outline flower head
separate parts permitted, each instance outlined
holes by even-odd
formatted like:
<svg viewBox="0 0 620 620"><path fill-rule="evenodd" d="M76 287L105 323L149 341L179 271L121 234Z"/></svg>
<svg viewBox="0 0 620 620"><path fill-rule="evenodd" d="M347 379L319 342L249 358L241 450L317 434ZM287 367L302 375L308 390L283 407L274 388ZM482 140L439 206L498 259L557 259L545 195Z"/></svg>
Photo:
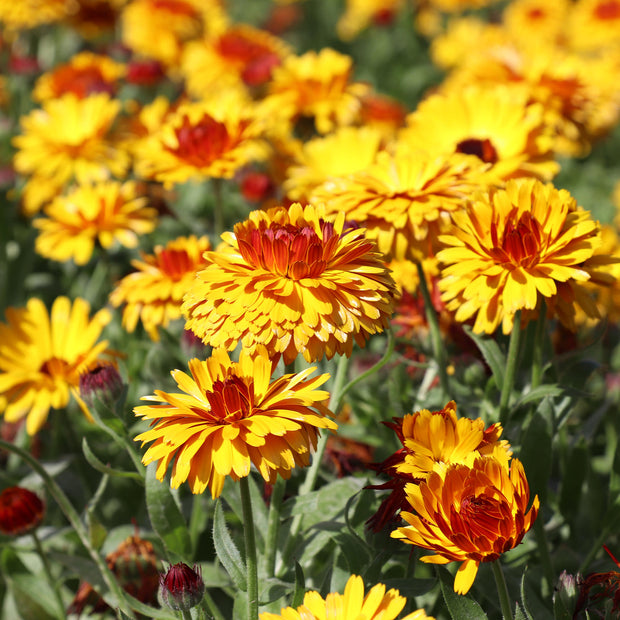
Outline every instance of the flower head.
<svg viewBox="0 0 620 620"><path fill-rule="evenodd" d="M162 182L167 186L192 180L200 180L211 177L230 178L239 168L252 161L264 158L266 154L266 147L262 139L263 119L250 102L234 93L198 103L188 103L181 105L162 120L161 125L136 145L136 170L139 175Z"/></svg>
<svg viewBox="0 0 620 620"><path fill-rule="evenodd" d="M39 525L43 518L45 510L45 505L38 495L28 489L17 486L6 488L0 493L0 532L6 535L15 536L21 535L31 531Z"/></svg>
<svg viewBox="0 0 620 620"><path fill-rule="evenodd" d="M136 183L128 181L122 184L116 181L109 181L77 186L65 195L56 197L44 211L46 217L36 220L34 224L40 231L35 243L35 250L43 256L62 262L72 259L79 265L84 265L91 259L96 243L105 249L111 248L114 242L129 248L137 247L138 235L153 232L157 222L157 210L146 206L147 198L137 196Z"/></svg>
<svg viewBox="0 0 620 620"><path fill-rule="evenodd" d="M376 584L364 595L364 584L361 576L353 575L348 580L343 594L335 592L329 593L324 600L317 591L307 592L302 605L295 610L291 607L283 608L279 614L265 612L260 614L260 620L323 620L327 618L335 620L395 620L408 601L397 589L391 589L386 592L385 584ZM421 609L405 616L401 620L434 620Z"/></svg>
<svg viewBox="0 0 620 620"><path fill-rule="evenodd" d="M598 314L594 304L588 305L568 289L567 284L579 285L591 277L583 265L594 253L601 241L600 227L587 211L582 210L568 192L532 179L510 180L504 189L478 195L469 208L453 214L454 226L449 233L439 238L444 247L436 256L444 265L439 285L448 309L456 311L456 320L464 322L475 315L474 331L491 333L502 323L504 333L509 333L513 325L515 313L520 310L535 310L543 297L553 299L557 294L568 295L568 303L579 303L587 314Z"/></svg>
<svg viewBox="0 0 620 620"><path fill-rule="evenodd" d="M9 30L18 30L34 28L42 24L59 21L69 15L74 7L74 0L47 0L43 2L40 0L22 0L19 2L13 2L10 0L0 0L0 21Z"/></svg>
<svg viewBox="0 0 620 620"><path fill-rule="evenodd" d="M151 339L157 341L159 337L158 328L166 328L170 322L181 317L181 307L183 296L195 278L196 272L205 265L204 252L210 249L210 243L207 237L188 236L175 239L162 246L156 246L153 254L142 254L141 260L133 260L132 265L137 269L123 278L117 285L110 297L111 303L115 306L125 305L123 309L123 327L132 333L140 319Z"/></svg>
<svg viewBox="0 0 620 620"><path fill-rule="evenodd" d="M528 511L529 488L521 462L514 458L509 465L506 459L478 457L472 452L465 463L451 464L432 472L429 477L418 485L409 483L406 488L407 498L412 508L411 512L401 512L401 517L409 524L392 532L393 537L434 552L434 555L420 557L423 562L441 564L457 561L462 562L455 579L454 591L464 595L473 583L480 563L497 560L501 554L517 546L535 521L539 507L539 499L535 497Z"/></svg>
<svg viewBox="0 0 620 620"><path fill-rule="evenodd" d="M308 362L337 354L351 355L354 340L362 347L368 337L386 327L392 311L394 284L379 254L372 243L364 238L361 230L344 230L344 213L333 221L328 220L322 210L311 205L303 208L295 202L288 210L282 207L252 212L247 220L236 225L233 233L225 233L222 237L227 247L206 254L207 267L200 272L185 296L182 310L187 319L186 326L213 347L235 348L240 340L247 349L263 344L272 356L281 355L288 364L301 352Z"/></svg>
<svg viewBox="0 0 620 620"><path fill-rule="evenodd" d="M300 56L287 56L279 67L273 69L273 76L269 86L270 97L280 102L282 106L290 108L290 116L296 118L300 116L313 118L317 132L325 134L340 125L348 125L352 123L360 109L360 97L368 92L369 88L366 84L350 82L353 65L352 58L329 48L324 48L320 52L310 51Z"/></svg>
<svg viewBox="0 0 620 620"><path fill-rule="evenodd" d="M494 456L508 461L511 455L510 444L505 440L499 440L502 433L502 427L498 422L485 429L482 419L478 418L474 420L464 417L457 418L455 401L451 401L439 411L421 410L385 424L394 430L403 447L372 469L391 477L390 482L369 488L390 489L391 493L382 503L375 516L369 520L369 525L377 531L394 518L399 509L407 510L405 487L407 483L419 483L427 479L433 471L440 467L457 463L464 463L474 454L478 456Z"/></svg>
<svg viewBox="0 0 620 620"><path fill-rule="evenodd" d="M111 353L107 348L107 341L97 342L103 328L110 320L110 313L105 309L98 311L91 319L89 303L79 297L72 303L67 297L57 297L49 314L42 301L36 298L30 299L25 308L9 308L6 312L8 324L0 324L0 407L7 421L14 422L26 416L26 427L28 434L32 435L39 431L47 419L50 408L62 409L68 404L71 392L79 400L77 390L81 374L94 367L104 353Z"/></svg>
<svg viewBox="0 0 620 620"><path fill-rule="evenodd" d="M255 466L266 481L273 483L278 474L289 479L293 467L309 465L310 448L315 448L320 429L335 429L337 425L325 416L330 413L323 403L329 394L316 388L327 380L327 374L307 380L314 368L271 381L272 363L263 348L252 355L246 350L241 351L239 362L232 362L225 350L217 349L207 361L194 359L189 362L191 376L177 369L171 373L182 393L166 393L157 389L154 396L142 398L159 404L145 405L134 408L136 416L153 420L150 429L136 437L136 441L153 442L144 454L143 464L158 461L157 478L162 481L168 467L173 461L171 485L174 489L187 479L193 494L202 493L208 486L214 498L220 496L226 476L230 476L235 481L250 474L251 464Z"/></svg>
<svg viewBox="0 0 620 620"><path fill-rule="evenodd" d="M195 565L191 568L183 562L170 566L165 574L160 575L160 582L159 595L165 605L174 610L188 610L199 604L204 595L205 589L205 585L201 575L200 567Z"/></svg>

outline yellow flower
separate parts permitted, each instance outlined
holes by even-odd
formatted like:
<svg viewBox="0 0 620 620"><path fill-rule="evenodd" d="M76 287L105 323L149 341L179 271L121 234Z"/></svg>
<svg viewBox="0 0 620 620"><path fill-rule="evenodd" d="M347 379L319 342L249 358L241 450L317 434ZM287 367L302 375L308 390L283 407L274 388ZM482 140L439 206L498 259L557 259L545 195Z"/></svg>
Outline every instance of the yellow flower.
<svg viewBox="0 0 620 620"><path fill-rule="evenodd" d="M398 451L373 468L391 478L389 482L370 488L391 489L390 495L383 500L377 512L368 522L378 532L397 515L398 510L407 509L405 487L408 482L418 483L427 479L433 471L446 465L466 462L474 452L477 456L493 456L508 463L512 453L508 441L499 439L503 430L501 424L495 423L486 429L481 417L474 420L465 417L457 418L455 401L450 401L445 407L438 411L421 410L385 424L394 430L402 446Z"/></svg>
<svg viewBox="0 0 620 620"><path fill-rule="evenodd" d="M223 96L204 102L183 104L163 118L160 126L133 146L136 158L136 171L138 175L162 182L166 187L192 180L200 180L211 177L230 178L239 168L252 161L264 158L267 152L262 136L264 120L251 103L233 93Z"/></svg>
<svg viewBox="0 0 620 620"><path fill-rule="evenodd" d="M362 31L374 22L381 23L390 21L402 9L405 4L403 0L347 0L345 11L338 20L337 25L337 32L340 38L345 41L349 41L353 39Z"/></svg>
<svg viewBox="0 0 620 620"><path fill-rule="evenodd" d="M408 600L395 589L391 589L386 592L386 587L383 583L375 585L364 595L364 582L360 576L352 575L348 580L343 594L331 592L324 600L316 590L305 593L303 604L296 609L290 607L282 608L280 614L265 612L260 614L259 620L395 620L406 604ZM420 609L405 616L400 620L434 620Z"/></svg>
<svg viewBox="0 0 620 620"><path fill-rule="evenodd" d="M515 313L520 310L535 310L543 297L551 300L560 293L560 283L582 283L591 277L583 266L601 242L599 224L591 219L589 212L582 210L568 192L533 179L510 180L504 189L478 195L469 207L453 214L454 225L450 233L439 237L445 248L436 255L444 266L439 285L448 309L456 311L456 321L466 321L475 315L474 332L492 333L501 322L505 335L512 330ZM581 305L588 315L597 310Z"/></svg>
<svg viewBox="0 0 620 620"><path fill-rule="evenodd" d="M0 21L9 30L20 30L34 28L40 25L61 20L69 14L74 7L74 0L20 0L18 3L11 0L0 0Z"/></svg>
<svg viewBox="0 0 620 620"><path fill-rule="evenodd" d="M58 187L74 179L81 183L105 180L112 176L122 178L125 174L129 164L129 157L127 153L115 147L108 135L120 109L120 102L109 98L108 94L95 94L82 99L71 93L45 103L42 109L36 109L21 119L22 133L12 140L17 151L14 157L14 166L18 173L52 180Z"/></svg>
<svg viewBox="0 0 620 620"><path fill-rule="evenodd" d="M617 51L620 46L620 0L580 0L573 5L570 17L567 32L569 44L575 48L586 52L599 51L603 53L609 53L613 48Z"/></svg>
<svg viewBox="0 0 620 620"><path fill-rule="evenodd" d="M360 98L371 89L367 84L349 82L354 64L352 58L329 48L324 48L320 52L310 51L300 56L288 56L281 65L274 69L272 80L269 85L269 97L274 107L289 108L289 117L296 118L300 116L313 118L316 129L320 134L325 134L333 130L336 126L352 124L360 109Z"/></svg>
<svg viewBox="0 0 620 620"><path fill-rule="evenodd" d="M26 416L26 427L28 434L32 435L38 432L46 421L50 408L61 409L67 406L71 393L82 404L77 391L80 375L96 366L102 354L109 353L106 341L97 342L102 330L112 317L107 310L100 310L91 319L89 303L78 297L73 303L66 297L57 297L49 314L42 301L36 298L30 299L25 308L10 308L6 310L7 324L0 324L0 408L4 413L5 420L12 423Z"/></svg>
<svg viewBox="0 0 620 620"><path fill-rule="evenodd" d="M172 371L172 375L182 393L169 394L159 390L152 396L142 398L159 404L139 406L134 409L136 415L153 421L150 429L136 437L135 441L154 442L146 451L142 461L145 465L158 460L157 479L163 480L169 465L174 462L170 486L176 488L187 479L193 494L203 493L208 486L213 498L220 496L227 475L236 481L250 475L251 465L255 466L266 481L274 483L278 474L286 479L290 478L292 467L309 465L311 448L316 448L319 429L336 429L337 425L325 416L332 414L322 403L330 396L326 391L315 389L329 379L327 373L311 379L306 378L316 369L310 368L296 374L287 374L271 382L272 362L263 349L251 354L246 350L241 351L239 362L232 362L224 350L218 349L205 361L194 359L189 362L190 376L179 370Z"/></svg>
<svg viewBox="0 0 620 620"><path fill-rule="evenodd" d="M504 459L477 457L473 452L465 463L452 464L430 474L429 478L418 485L409 483L405 489L412 512L401 512L401 517L409 524L392 532L393 537L434 552L434 555L420 557L422 562L437 564L444 564L454 561L462 562L454 582L454 591L463 595L471 588L481 562L495 561L504 553L517 546L536 520L540 501L535 497L528 512L529 487L521 462L514 458L510 464Z"/></svg>
<svg viewBox="0 0 620 620"><path fill-rule="evenodd" d="M67 93L74 93L78 98L83 98L95 93L103 93L114 94L117 88L117 82L125 73L125 67L107 56L95 54L90 52L82 52L73 56L70 61L57 67L38 78L32 93L33 99L40 102L57 98Z"/></svg>
<svg viewBox="0 0 620 620"><path fill-rule="evenodd" d="M33 225L41 231L35 242L35 250L44 257L63 262L73 259L77 265L84 265L91 259L96 242L106 250L116 242L125 247L133 248L138 245L138 236L152 232L157 224L157 210L146 206L147 198L137 196L135 182L120 183L113 180L92 185L81 185L74 187L67 195L56 197L44 211L46 217L36 220Z"/></svg>
<svg viewBox="0 0 620 620"><path fill-rule="evenodd" d="M282 186L291 200L300 201L306 199L311 203L314 189L322 185L332 177L346 176L366 168L372 164L381 146L382 134L378 129L367 127L340 127L329 135L312 139L304 143L294 163L287 171L287 178Z"/></svg>
<svg viewBox="0 0 620 620"><path fill-rule="evenodd" d="M566 36L567 17L571 9L572 3L568 0L514 0L503 10L502 21L511 37L526 42L531 42L535 39L548 43L559 44L562 36Z"/></svg>
<svg viewBox="0 0 620 620"><path fill-rule="evenodd" d="M133 0L123 9L121 17L122 33L122 42L136 54L154 58L171 67L179 62L184 43L200 37L204 34L221 31L225 27L228 20L220 0Z"/></svg>
<svg viewBox="0 0 620 620"><path fill-rule="evenodd" d="M400 132L399 139L437 154L449 154L457 152L476 156L485 162L491 164L490 172L498 182L511 178L529 176L549 181L559 170L559 165L553 159L553 143L550 131L544 121L544 107L539 104L529 104L527 89L516 89L501 85L485 86L474 85L452 89L448 92L434 94L421 102L416 110L407 117L407 127Z"/></svg>
<svg viewBox="0 0 620 620"><path fill-rule="evenodd" d="M190 42L184 47L181 63L181 72L185 79L188 93L196 98L211 97L214 90L237 85L260 86L270 79L273 68L281 63L283 58L291 53L288 45L278 38L265 31L243 24L236 24L212 37Z"/></svg>
<svg viewBox="0 0 620 620"><path fill-rule="evenodd" d="M487 175L488 165L471 155L430 153L412 148L407 144L400 143L393 154L383 151L377 154L375 162L364 169L339 178L331 178L313 191L313 199L318 203L324 202L329 213L345 212L347 220L352 220L366 227L366 236L376 241L378 247L387 257L399 260L407 258L418 261L434 252L437 236L449 220L449 214L463 207L466 197L474 191L487 186L489 179Z"/></svg>
<svg viewBox="0 0 620 620"><path fill-rule="evenodd" d="M195 277L197 271L205 265L204 252L210 249L210 243L207 237L178 237L163 246L159 245L155 247L153 255L142 254L142 260L133 260L132 265L138 270L122 278L110 297L111 304L117 307L124 304L122 322L126 330L133 333L139 319L153 341L159 340L158 327L166 328L171 321L181 318L181 307L183 295L189 288Z"/></svg>
<svg viewBox="0 0 620 620"><path fill-rule="evenodd" d="M207 267L200 272L185 297L182 309L187 319L186 326L207 344L232 350L241 342L244 347L253 349L259 344L265 345L271 356L283 355L285 363L291 363L300 352L308 362L340 354L351 355L354 340L362 347L369 336L387 327L393 304L394 283L373 243L365 239L361 230L343 231L344 213L332 222L327 220L323 210L310 205L303 208L296 202L288 210L282 207L252 212L247 220L236 225L233 233L225 233L222 237L227 247L219 251L206 253Z"/></svg>

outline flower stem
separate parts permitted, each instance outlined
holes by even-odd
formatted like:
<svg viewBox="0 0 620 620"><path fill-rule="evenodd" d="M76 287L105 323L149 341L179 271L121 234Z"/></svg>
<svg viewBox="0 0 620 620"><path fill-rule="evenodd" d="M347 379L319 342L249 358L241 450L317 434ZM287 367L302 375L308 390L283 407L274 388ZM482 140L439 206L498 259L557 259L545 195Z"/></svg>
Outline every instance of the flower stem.
<svg viewBox="0 0 620 620"><path fill-rule="evenodd" d="M185 609L181 611L183 620L192 620L192 615L190 610L185 610Z"/></svg>
<svg viewBox="0 0 620 620"><path fill-rule="evenodd" d="M224 207L223 202L223 182L221 178L213 178L212 181L214 193L214 233L216 238L219 239L220 235L224 232L224 222L223 211Z"/></svg>
<svg viewBox="0 0 620 620"><path fill-rule="evenodd" d="M509 411L508 406L509 401L514 385L518 362L521 336L521 311L519 310L515 313L514 320L509 342L508 354L503 383L501 387L501 391L499 409L499 418L503 426L506 426Z"/></svg>
<svg viewBox="0 0 620 620"><path fill-rule="evenodd" d="M498 594L502 613L504 620L513 620L513 616L510 601L509 595L506 583L499 559L492 562L491 565L495 579Z"/></svg>
<svg viewBox="0 0 620 620"><path fill-rule="evenodd" d="M547 583L548 593L553 592L554 582L554 571L543 521L540 514L539 514L533 526L535 536L542 565L544 577Z"/></svg>
<svg viewBox="0 0 620 620"><path fill-rule="evenodd" d="M544 297L541 304L538 320L537 318L533 347L531 385L532 390L542 383L543 369L544 336L546 321L546 305Z"/></svg>
<svg viewBox="0 0 620 620"><path fill-rule="evenodd" d="M258 582L257 559L255 536L253 514L249 484L247 477L242 477L239 481L240 487L244 526L245 554L247 581L247 594L248 598L247 615L247 620L258 620Z"/></svg>
<svg viewBox="0 0 620 620"><path fill-rule="evenodd" d="M277 543L280 521L280 516L282 501L285 491L286 485L286 481L278 475L272 491L269 507L267 531L265 546L265 554L264 559L265 573L268 578L275 576L275 570Z"/></svg>
<svg viewBox="0 0 620 620"><path fill-rule="evenodd" d="M36 530L31 532L37 552L42 562L46 579L54 594L58 608L59 613L58 618L65 618L65 607L61 596L52 574L50 566Z"/></svg>
<svg viewBox="0 0 620 620"><path fill-rule="evenodd" d="M88 533L81 520L79 515L65 494L43 467L29 453L6 441L0 439L0 448L16 454L34 470L43 480L49 492L55 500L71 524L78 537L97 567L105 584L115 599L115 603L124 614L133 619L136 617L125 597L124 592L118 583L115 577L103 559L92 545Z"/></svg>
<svg viewBox="0 0 620 620"><path fill-rule="evenodd" d="M213 620L227 620L217 606L215 602L209 593L207 588L201 604L201 608L206 611Z"/></svg>
<svg viewBox="0 0 620 620"><path fill-rule="evenodd" d="M437 365L440 384L445 397L449 397L450 391L449 380L447 370L447 357L440 328L437 314L434 308L424 272L423 266L420 262L416 262L416 265L419 277L419 287L423 297L425 308L426 317L429 325L432 345L435 359Z"/></svg>

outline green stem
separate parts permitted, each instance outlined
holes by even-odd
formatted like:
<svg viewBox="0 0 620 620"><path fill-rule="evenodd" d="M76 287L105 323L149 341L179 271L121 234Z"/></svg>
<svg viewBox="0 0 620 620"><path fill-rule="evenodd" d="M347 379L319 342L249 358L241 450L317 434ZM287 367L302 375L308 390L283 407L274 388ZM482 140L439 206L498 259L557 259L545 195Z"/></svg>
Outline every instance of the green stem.
<svg viewBox="0 0 620 620"><path fill-rule="evenodd" d="M258 581L257 558L253 514L249 484L247 477L243 477L239 480L242 504L245 548L245 556L247 576L247 594L248 598L247 615L247 620L258 620Z"/></svg>
<svg viewBox="0 0 620 620"><path fill-rule="evenodd" d="M437 366L440 383L442 389L445 397L449 397L450 393L449 379L447 371L447 356L439 324L438 317L432 302L422 264L418 261L416 264L419 277L419 287L423 297L425 308L426 317L429 325L434 356Z"/></svg>
<svg viewBox="0 0 620 620"><path fill-rule="evenodd" d="M0 440L0 449L16 454L34 470L43 480L49 493L55 500L67 518L85 548L96 565L105 584L115 599L114 603L130 618L135 619L135 615L125 597L124 592L118 583L114 575L98 552L91 544L88 533L81 520L79 515L62 490L37 460L24 450L4 440Z"/></svg>
<svg viewBox="0 0 620 620"><path fill-rule="evenodd" d="M224 231L224 222L223 211L224 207L223 202L223 180L220 178L213 178L212 183L214 191L214 233L217 240L220 236Z"/></svg>
<svg viewBox="0 0 620 620"><path fill-rule="evenodd" d="M547 583L547 592L550 593L553 591L554 583L554 571L547 538L544 528L544 524L540 513L533 526L534 532L541 561L544 577Z"/></svg>
<svg viewBox="0 0 620 620"><path fill-rule="evenodd" d="M63 618L66 616L64 604L60 593L53 577L51 569L36 529L31 532L37 552L42 562L46 579L54 594L58 608L59 613L58 617Z"/></svg>
<svg viewBox="0 0 620 620"><path fill-rule="evenodd" d="M282 477L278 476L274 485L270 499L267 530L265 545L265 554L264 559L265 573L268 578L274 577L275 573L276 554L280 521L281 506L286 487L286 482Z"/></svg>
<svg viewBox="0 0 620 620"><path fill-rule="evenodd" d="M491 565L495 579L498 594L501 608L504 620L513 620L513 615L506 583L499 559L490 563Z"/></svg>
<svg viewBox="0 0 620 620"><path fill-rule="evenodd" d="M520 310L515 313L512 331L510 336L507 360L503 383L501 387L501 391L499 409L499 416L501 424L505 427L508 420L508 415L509 411L508 406L510 396L513 390L518 362L521 336L521 312Z"/></svg>
<svg viewBox="0 0 620 620"><path fill-rule="evenodd" d="M546 320L546 304L544 298L541 303L540 312L536 324L533 347L532 362L531 389L533 389L539 386L542 382L543 370L544 339Z"/></svg>
<svg viewBox="0 0 620 620"><path fill-rule="evenodd" d="M183 620L193 620L192 617L191 611L189 610L185 610L185 609L181 612Z"/></svg>
<svg viewBox="0 0 620 620"><path fill-rule="evenodd" d="M221 612L217 606L217 605L207 590L206 589L201 605L202 609L206 611L214 620L227 620Z"/></svg>

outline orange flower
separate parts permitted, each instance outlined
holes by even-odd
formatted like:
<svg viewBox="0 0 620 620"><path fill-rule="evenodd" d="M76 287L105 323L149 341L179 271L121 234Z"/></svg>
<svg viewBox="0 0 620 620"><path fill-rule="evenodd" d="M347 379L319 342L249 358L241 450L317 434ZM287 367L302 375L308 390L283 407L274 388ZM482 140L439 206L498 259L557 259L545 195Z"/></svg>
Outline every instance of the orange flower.
<svg viewBox="0 0 620 620"><path fill-rule="evenodd" d="M236 225L234 232L221 235L226 245L219 251L206 253L207 267L200 272L185 296L182 310L187 319L186 326L207 344L232 350L240 343L251 350L262 343L273 357L282 353L285 363L291 363L300 352L308 362L340 354L351 355L354 340L362 347L369 336L386 328L393 304L394 284L374 244L364 238L362 229L343 231L344 213L333 221L327 219L323 210L310 205L303 208L296 202L288 210L282 207L252 212L247 220Z"/></svg>
<svg viewBox="0 0 620 620"><path fill-rule="evenodd" d="M494 561L503 553L517 546L531 527L538 514L539 500L535 497L528 512L529 487L521 462L514 458L509 467L507 459L480 457L472 452L464 463L446 465L431 473L428 479L418 484L408 484L406 488L407 498L412 508L411 512L401 512L401 516L409 525L392 532L393 537L436 553L419 559L425 563L444 564L454 561L462 562L455 579L454 590L461 595L468 592L476 576L480 563Z"/></svg>

